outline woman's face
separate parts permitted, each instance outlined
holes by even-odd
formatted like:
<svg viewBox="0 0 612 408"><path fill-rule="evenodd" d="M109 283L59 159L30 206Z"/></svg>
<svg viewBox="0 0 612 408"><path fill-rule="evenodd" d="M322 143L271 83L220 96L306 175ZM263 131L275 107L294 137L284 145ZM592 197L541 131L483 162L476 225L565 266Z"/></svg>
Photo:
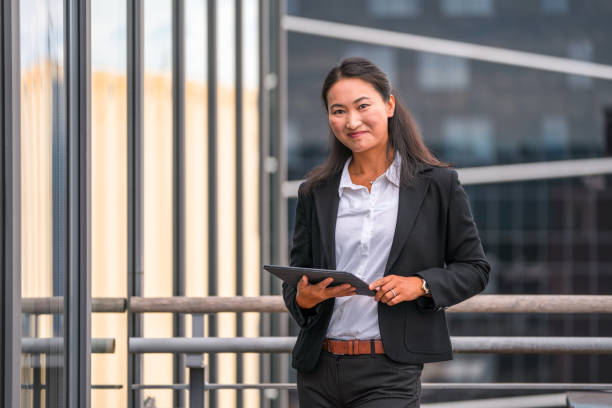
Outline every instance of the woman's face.
<svg viewBox="0 0 612 408"><path fill-rule="evenodd" d="M342 78L328 90L327 99L329 124L336 138L354 153L358 153L379 148L386 149L388 138L388 119L394 115L395 102L392 94L388 101L384 101L381 95L369 82L356 78Z"/></svg>

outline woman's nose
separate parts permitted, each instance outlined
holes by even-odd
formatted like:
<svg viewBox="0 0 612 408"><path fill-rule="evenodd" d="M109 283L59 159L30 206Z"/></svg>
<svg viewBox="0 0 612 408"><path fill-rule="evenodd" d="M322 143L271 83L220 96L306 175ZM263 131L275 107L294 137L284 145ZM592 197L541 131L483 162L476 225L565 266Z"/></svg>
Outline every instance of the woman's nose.
<svg viewBox="0 0 612 408"><path fill-rule="evenodd" d="M353 114L349 114L347 118L346 127L350 129L354 129L359 126L360 122L358 115Z"/></svg>

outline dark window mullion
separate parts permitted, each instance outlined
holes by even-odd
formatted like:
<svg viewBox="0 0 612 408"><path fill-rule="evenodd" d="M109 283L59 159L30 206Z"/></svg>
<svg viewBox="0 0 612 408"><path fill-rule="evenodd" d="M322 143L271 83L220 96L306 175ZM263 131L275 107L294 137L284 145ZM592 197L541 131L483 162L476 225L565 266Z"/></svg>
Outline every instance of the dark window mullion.
<svg viewBox="0 0 612 408"><path fill-rule="evenodd" d="M127 2L127 42L127 70L128 76L127 99L128 113L127 117L128 125L127 135L128 151L128 189L127 193L128 199L128 266L127 270L128 290L128 297L143 295L143 214L142 203L143 193L142 170L143 163L142 158L143 125L144 73L144 19L143 0L131 0ZM142 356L137 353L128 353L128 408L139 408L141 404L141 391L131 389L132 384L142 384ZM133 313L128 313L128 337L141 337L143 332L143 319L141 314Z"/></svg>
<svg viewBox="0 0 612 408"><path fill-rule="evenodd" d="M66 97L68 157L68 263L64 301L65 311L64 345L66 407L71 408L86 408L90 407L91 345L91 265L90 234L91 230L90 201L91 172L90 77L90 0L65 0L65 42L66 46L65 59L67 92Z"/></svg>
<svg viewBox="0 0 612 408"><path fill-rule="evenodd" d="M243 204L243 196L242 192L243 178L243 86L242 74L243 72L242 43L242 0L235 0L235 136L236 150L235 154L236 166L236 204L236 296L243 296ZM243 357L242 353L237 353L236 358L236 383L243 383ZM243 337L243 313L236 313L236 337ZM237 408L242 408L244 403L243 398L244 394L242 390L238 390L236 404Z"/></svg>
<svg viewBox="0 0 612 408"><path fill-rule="evenodd" d="M207 7L207 67L208 71L207 82L207 110L208 126L207 130L208 144L208 212L207 216L208 222L208 296L217 296L217 273L218 265L217 242L217 142L217 108L218 104L217 97L217 35L216 31L217 7L216 0L208 0ZM217 379L217 365L215 353L208 353L209 383L215 383ZM215 314L208 314L208 336L217 337L217 323ZM209 405L214 408L216 404L216 392L212 390L209 393Z"/></svg>
<svg viewBox="0 0 612 408"><path fill-rule="evenodd" d="M0 344L1 374L0 379L1 387L1 406L9 408L20 408L21 364L21 198L20 184L21 176L20 143L20 107L19 0L5 0L0 7L2 22L1 45L2 78L0 81L2 104L1 122L2 126L2 146L0 152L0 180L2 180L2 201L0 211L2 218L0 227L2 232L0 257L2 264L2 275L0 279L1 310L0 325L2 332Z"/></svg>
<svg viewBox="0 0 612 408"><path fill-rule="evenodd" d="M173 251L173 296L185 296L185 35L184 0L173 0L172 5L172 94L173 116ZM173 380L175 384L181 384L185 382L185 354L173 354ZM173 314L173 337L185 337L185 318L183 314ZM185 407L185 390L174 390L173 395L174 407Z"/></svg>

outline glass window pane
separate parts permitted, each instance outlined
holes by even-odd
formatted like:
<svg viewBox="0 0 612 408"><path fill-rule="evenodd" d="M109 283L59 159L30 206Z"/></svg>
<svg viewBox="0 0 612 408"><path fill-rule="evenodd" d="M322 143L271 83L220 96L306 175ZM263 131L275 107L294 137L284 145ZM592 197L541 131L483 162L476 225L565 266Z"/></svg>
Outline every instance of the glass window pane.
<svg viewBox="0 0 612 408"><path fill-rule="evenodd" d="M22 355L22 407L64 406L63 361L62 345L64 334L64 317L61 306L63 301L66 272L66 225L67 181L66 118L64 114L65 88L63 60L64 53L63 20L63 2L59 0L25 0L20 3L21 100L21 160L22 296L22 335L26 349Z"/></svg>
<svg viewBox="0 0 612 408"><path fill-rule="evenodd" d="M368 0L366 3L367 10L375 17L399 18L416 16L420 14L421 8L420 0Z"/></svg>
<svg viewBox="0 0 612 408"><path fill-rule="evenodd" d="M468 61L464 58L428 53L419 53L418 66L418 77L419 85L425 90L431 91L460 90L466 89L470 84L470 74Z"/></svg>
<svg viewBox="0 0 612 408"><path fill-rule="evenodd" d="M172 182L173 173L172 112L172 14L171 0L144 0L144 97L143 180L144 184L143 195L143 238L144 296L155 297L165 297L172 296L173 223ZM151 354L143 356L143 382L149 384L169 384L173 383L172 368L172 356L163 354ZM144 314L144 337L172 337L172 314ZM173 406L172 392L168 390L143 390L142 398L159 407Z"/></svg>
<svg viewBox="0 0 612 408"><path fill-rule="evenodd" d="M490 16L493 12L493 5L494 0L463 0L459 1L453 0L442 0L441 5L442 12L447 15L455 17L462 16Z"/></svg>
<svg viewBox="0 0 612 408"><path fill-rule="evenodd" d="M91 0L91 77L92 197L91 219L92 231L92 298L127 297L127 117L126 69L127 23L125 0ZM115 352L111 354L92 354L91 367L91 380L93 385L120 385L122 389L91 389L91 408L116 407L127 406L127 314L92 313L92 338L115 338Z"/></svg>
<svg viewBox="0 0 612 408"><path fill-rule="evenodd" d="M243 280L244 296L258 296L260 292L260 274L256 273L260 266L259 199L259 155L255 153L259 148L258 116L259 112L258 104L259 48L258 0L243 0L243 55L243 174L243 227ZM243 354L243 383L259 383L259 368L260 356L254 353ZM243 335L247 337L259 337L260 313L244 313L243 318ZM244 390L244 401L257 401L252 405L257 407L260 396L260 392L256 390Z"/></svg>

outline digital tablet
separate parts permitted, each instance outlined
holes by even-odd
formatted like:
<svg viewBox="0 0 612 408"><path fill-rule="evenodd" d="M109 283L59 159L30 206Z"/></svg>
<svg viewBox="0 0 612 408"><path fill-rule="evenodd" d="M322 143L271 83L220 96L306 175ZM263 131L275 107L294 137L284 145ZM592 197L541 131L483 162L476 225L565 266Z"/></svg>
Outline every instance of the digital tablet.
<svg viewBox="0 0 612 408"><path fill-rule="evenodd" d="M369 289L369 284L365 282L358 277L348 272L324 269L270 265L264 265L263 268L284 281L290 284L296 285L304 274L308 277L309 283L317 283L329 277L334 278L330 286L335 286L347 283L356 288L356 295L374 296L376 292Z"/></svg>

